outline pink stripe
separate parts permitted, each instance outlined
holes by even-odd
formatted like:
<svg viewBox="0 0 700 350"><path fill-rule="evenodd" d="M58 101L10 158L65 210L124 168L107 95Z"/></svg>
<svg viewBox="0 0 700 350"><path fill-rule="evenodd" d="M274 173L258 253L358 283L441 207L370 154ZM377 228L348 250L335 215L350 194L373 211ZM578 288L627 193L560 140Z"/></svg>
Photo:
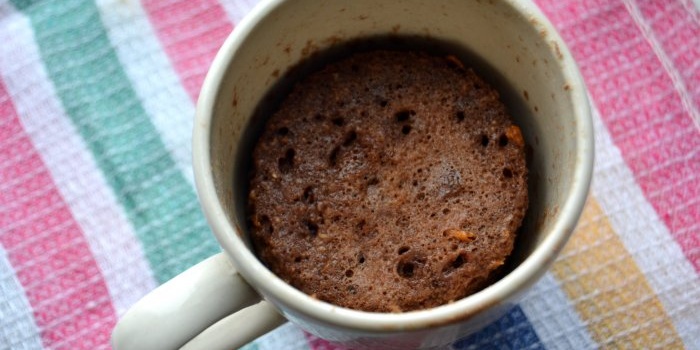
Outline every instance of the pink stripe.
<svg viewBox="0 0 700 350"><path fill-rule="evenodd" d="M689 10L678 1L637 1L640 10L654 32L664 50L680 74L689 90L690 96L696 107L700 108L700 51L700 24ZM697 10L691 7L691 11Z"/></svg>
<svg viewBox="0 0 700 350"><path fill-rule="evenodd" d="M151 0L144 0L143 6L164 48L176 70L184 87L192 99L196 101L206 73L217 51L233 28L220 4L214 0L169 0L165 1Z"/></svg>
<svg viewBox="0 0 700 350"><path fill-rule="evenodd" d="M648 200L665 223L696 271L700 271L700 240L697 235L700 219L700 134L689 113L683 106L679 93L650 45L622 3L605 0L585 1L538 0L538 4L558 28L570 47L581 68L591 94L601 113L601 117ZM616 27L613 31L604 30L612 24Z"/></svg>
<svg viewBox="0 0 700 350"><path fill-rule="evenodd" d="M319 338L312 334L304 332L308 345L311 350L347 350L347 348L334 344L323 339Z"/></svg>
<svg viewBox="0 0 700 350"><path fill-rule="evenodd" d="M43 162L21 124L16 111L4 85L0 81L0 194L0 242L7 251L9 260L16 271L18 279L26 291L27 298L33 309L36 323L40 330L43 343L49 348L80 349L94 349L108 346L110 332L116 321L116 317L105 282L84 236L59 192Z"/></svg>

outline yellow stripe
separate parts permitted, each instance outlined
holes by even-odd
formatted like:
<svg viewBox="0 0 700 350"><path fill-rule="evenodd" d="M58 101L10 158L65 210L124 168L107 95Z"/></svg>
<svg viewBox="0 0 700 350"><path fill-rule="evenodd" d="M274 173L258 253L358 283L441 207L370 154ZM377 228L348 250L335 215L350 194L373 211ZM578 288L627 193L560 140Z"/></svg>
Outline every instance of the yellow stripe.
<svg viewBox="0 0 700 350"><path fill-rule="evenodd" d="M552 271L587 326L593 339L604 348L647 348L658 347L666 349L683 349L683 344L669 316L634 260L614 231L600 206L593 198L589 198L580 222L573 236L554 265Z"/></svg>

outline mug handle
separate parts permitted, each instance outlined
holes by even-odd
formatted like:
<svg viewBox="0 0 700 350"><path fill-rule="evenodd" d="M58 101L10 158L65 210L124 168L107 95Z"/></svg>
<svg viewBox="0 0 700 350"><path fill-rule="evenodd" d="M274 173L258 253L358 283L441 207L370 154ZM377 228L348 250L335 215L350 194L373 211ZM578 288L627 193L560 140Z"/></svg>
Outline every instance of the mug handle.
<svg viewBox="0 0 700 350"><path fill-rule="evenodd" d="M119 321L113 331L111 341L114 350L189 349L233 349L238 348L273 329L286 321L269 303L263 300L246 282L234 268L224 253L219 253L199 263L160 286L148 294L131 307Z"/></svg>

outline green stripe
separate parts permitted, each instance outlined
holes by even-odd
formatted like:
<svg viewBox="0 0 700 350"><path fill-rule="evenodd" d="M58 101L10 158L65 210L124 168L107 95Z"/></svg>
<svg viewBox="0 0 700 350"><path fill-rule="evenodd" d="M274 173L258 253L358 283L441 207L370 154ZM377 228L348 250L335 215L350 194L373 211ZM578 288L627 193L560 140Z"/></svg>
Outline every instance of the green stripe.
<svg viewBox="0 0 700 350"><path fill-rule="evenodd" d="M97 8L93 2L82 0L56 1L27 1L15 0L13 4L30 18L45 66L67 113L84 139L135 228L156 279L162 283L185 269L217 251L218 247L206 224L193 189L176 166L140 102L120 64L101 22Z"/></svg>

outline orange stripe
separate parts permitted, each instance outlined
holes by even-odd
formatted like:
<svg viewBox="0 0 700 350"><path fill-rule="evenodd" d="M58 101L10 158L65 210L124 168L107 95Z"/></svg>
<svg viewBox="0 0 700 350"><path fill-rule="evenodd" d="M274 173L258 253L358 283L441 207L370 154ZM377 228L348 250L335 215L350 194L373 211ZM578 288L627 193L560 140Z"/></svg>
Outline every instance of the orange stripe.
<svg viewBox="0 0 700 350"><path fill-rule="evenodd" d="M593 339L604 348L645 348L661 346L665 348L683 348L683 344L670 318L640 269L612 228L608 219L598 203L593 198L589 198L578 227L571 239L554 265L552 271L562 285L564 291L588 327Z"/></svg>

